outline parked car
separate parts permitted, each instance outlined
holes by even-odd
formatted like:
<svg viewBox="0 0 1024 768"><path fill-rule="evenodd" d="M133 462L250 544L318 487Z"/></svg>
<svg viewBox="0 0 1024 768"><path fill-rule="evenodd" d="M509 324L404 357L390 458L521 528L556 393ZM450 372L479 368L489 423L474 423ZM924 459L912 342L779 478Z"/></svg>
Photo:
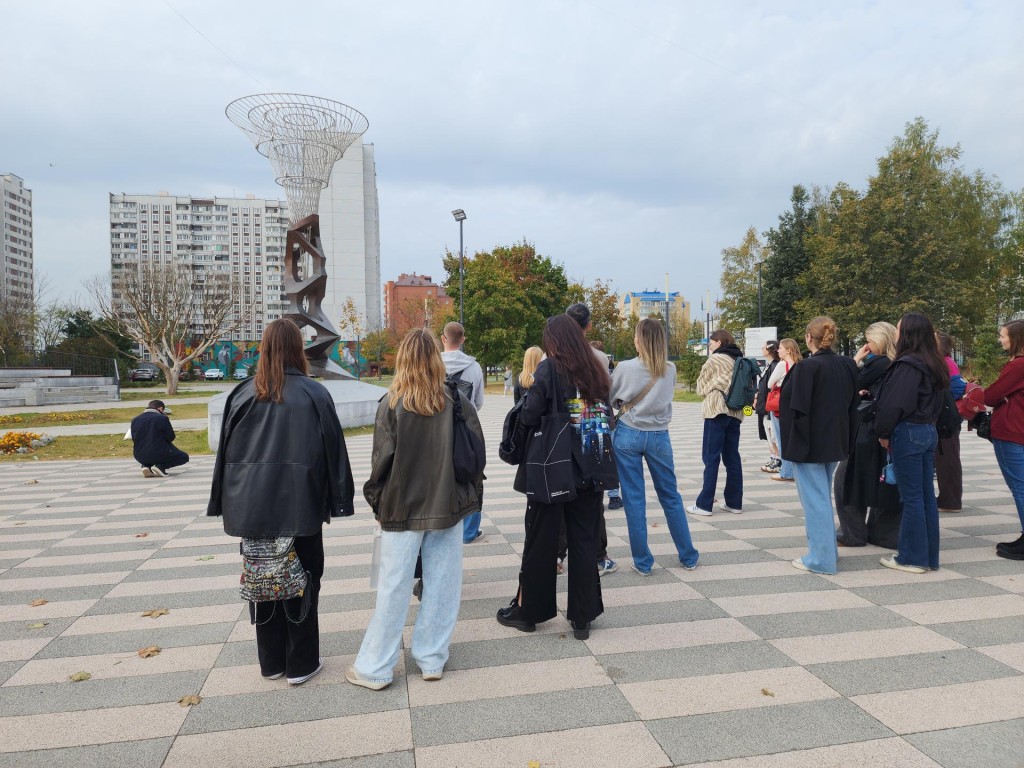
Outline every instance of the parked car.
<svg viewBox="0 0 1024 768"><path fill-rule="evenodd" d="M154 381L157 377L157 370L150 368L139 368L129 371L129 377L131 381Z"/></svg>
<svg viewBox="0 0 1024 768"><path fill-rule="evenodd" d="M244 366L236 366L234 373L234 378L240 380L248 378L249 374L248 368Z"/></svg>
<svg viewBox="0 0 1024 768"><path fill-rule="evenodd" d="M219 368L213 367L206 370L204 376L206 380L223 380L225 377L223 371Z"/></svg>

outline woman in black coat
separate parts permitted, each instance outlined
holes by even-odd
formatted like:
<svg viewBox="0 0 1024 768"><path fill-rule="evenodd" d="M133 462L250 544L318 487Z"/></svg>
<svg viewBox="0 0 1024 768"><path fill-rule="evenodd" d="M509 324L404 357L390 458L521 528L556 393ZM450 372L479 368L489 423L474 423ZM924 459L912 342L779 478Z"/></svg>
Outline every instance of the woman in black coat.
<svg viewBox="0 0 1024 768"><path fill-rule="evenodd" d="M880 390L883 377L890 366L896 350L896 327L887 322L876 322L865 330L866 342L854 356L860 370L858 384L861 406L857 435L853 452L847 462L836 471L835 490L840 529L837 539L839 547L861 547L868 543L895 550L897 544L901 510L898 491L894 486L880 482L879 477L886 460L886 453L878 443L873 427L874 401Z"/></svg>
<svg viewBox="0 0 1024 768"><path fill-rule="evenodd" d="M257 650L262 676L272 680L287 675L288 683L298 686L321 671L318 620L318 596L324 565L322 526L334 517L353 515L354 488L343 434L331 396L323 386L309 378L301 331L293 321L279 318L266 327L255 375L236 386L226 402L207 515L222 516L226 534L251 539L294 537L294 550L308 576L304 595L287 600L250 603L250 617L256 626Z"/></svg>

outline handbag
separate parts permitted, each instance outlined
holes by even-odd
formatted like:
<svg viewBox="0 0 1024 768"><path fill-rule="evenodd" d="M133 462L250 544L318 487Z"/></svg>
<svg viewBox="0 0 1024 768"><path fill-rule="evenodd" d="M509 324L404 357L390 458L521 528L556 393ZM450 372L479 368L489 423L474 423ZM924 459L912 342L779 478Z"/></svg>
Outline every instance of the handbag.
<svg viewBox="0 0 1024 768"><path fill-rule="evenodd" d="M880 476L879 481L889 485L896 485L897 483L894 466L892 462L891 454L887 454L887 459Z"/></svg>
<svg viewBox="0 0 1024 768"><path fill-rule="evenodd" d="M765 411L771 413L778 414L780 409L781 387L775 387L768 392L765 404Z"/></svg>
<svg viewBox="0 0 1024 768"><path fill-rule="evenodd" d="M475 482L482 474L486 463L486 450L481 437L469 427L464 414L459 390L456 384L449 382L449 387L453 401L453 444L452 455L454 475L457 483L464 484Z"/></svg>
<svg viewBox="0 0 1024 768"><path fill-rule="evenodd" d="M242 571L240 579L240 596L244 600L256 603L291 599L305 595L308 577L294 548L294 537L273 538L242 538L240 545L242 560Z"/></svg>
<svg viewBox="0 0 1024 768"><path fill-rule="evenodd" d="M528 434L528 429L521 421L521 413L526 401L528 391L515 403L506 416L503 425L502 438L498 448L499 458L504 462L513 466L518 465L523 461Z"/></svg>
<svg viewBox="0 0 1024 768"><path fill-rule="evenodd" d="M557 374L552 365L552 385L548 411L541 419L540 424L531 429L524 462L526 495L530 500L545 504L557 504L575 500L577 493L573 465L573 442L574 432L569 413L564 410L565 406L560 391L560 385Z"/></svg>
<svg viewBox="0 0 1024 768"><path fill-rule="evenodd" d="M981 411L975 415L972 425L978 436L990 441L992 440L991 433L991 423L992 413L988 411Z"/></svg>

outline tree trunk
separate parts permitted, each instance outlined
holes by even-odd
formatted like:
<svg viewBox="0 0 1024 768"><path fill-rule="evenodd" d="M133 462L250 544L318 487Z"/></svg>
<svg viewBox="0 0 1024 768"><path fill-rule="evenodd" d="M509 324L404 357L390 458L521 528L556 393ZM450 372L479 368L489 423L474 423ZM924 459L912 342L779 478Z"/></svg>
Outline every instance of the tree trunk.
<svg viewBox="0 0 1024 768"><path fill-rule="evenodd" d="M166 383L166 395L177 395L180 376L180 368L174 367L165 371Z"/></svg>

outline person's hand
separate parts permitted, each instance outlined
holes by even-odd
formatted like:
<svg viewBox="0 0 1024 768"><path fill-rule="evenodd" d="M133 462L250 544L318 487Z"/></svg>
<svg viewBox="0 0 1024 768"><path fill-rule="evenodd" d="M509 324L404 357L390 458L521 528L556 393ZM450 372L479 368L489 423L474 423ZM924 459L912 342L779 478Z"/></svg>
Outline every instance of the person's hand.
<svg viewBox="0 0 1024 768"><path fill-rule="evenodd" d="M753 407L756 409L758 405L759 392L755 392L753 403Z"/></svg>
<svg viewBox="0 0 1024 768"><path fill-rule="evenodd" d="M871 352L870 345L866 343L854 354L854 359L857 363L861 363Z"/></svg>
<svg viewBox="0 0 1024 768"><path fill-rule="evenodd" d="M884 449L888 450L890 445L890 441L889 439L879 438L879 443Z"/></svg>

